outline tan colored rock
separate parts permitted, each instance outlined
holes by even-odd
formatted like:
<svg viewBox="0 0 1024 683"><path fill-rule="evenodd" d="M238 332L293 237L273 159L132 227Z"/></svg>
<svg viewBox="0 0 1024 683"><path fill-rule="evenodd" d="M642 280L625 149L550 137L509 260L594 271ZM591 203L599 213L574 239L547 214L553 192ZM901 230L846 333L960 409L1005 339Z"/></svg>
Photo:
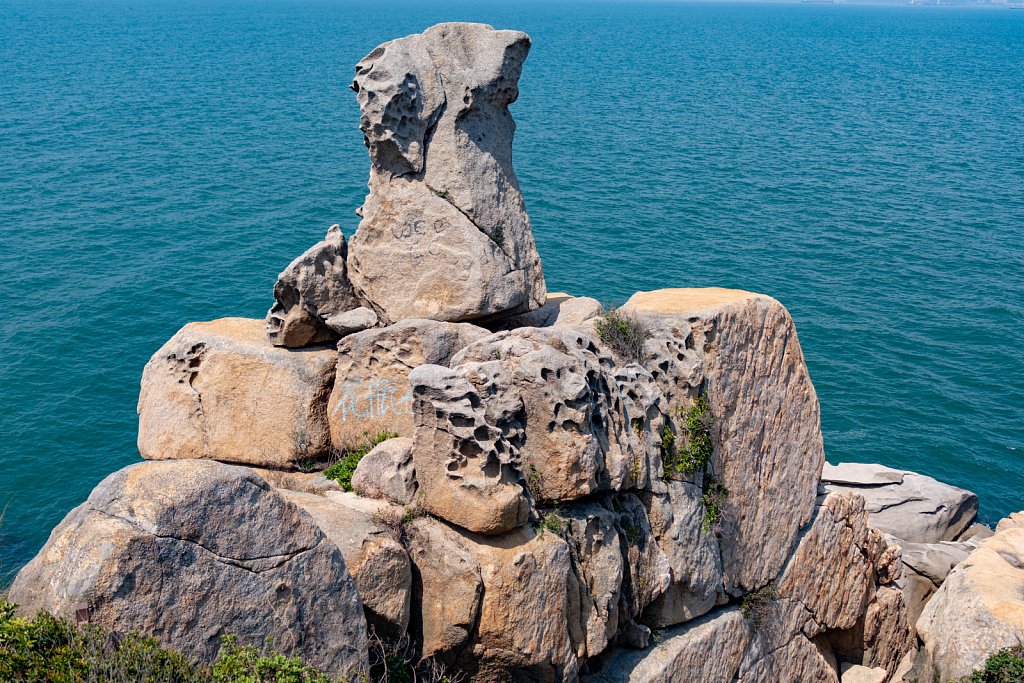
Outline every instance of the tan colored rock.
<svg viewBox="0 0 1024 683"><path fill-rule="evenodd" d="M918 674L922 680L954 680L967 675L982 666L987 656L1005 647L1013 646L1024 640L1024 523L1024 515L1000 522L994 535L980 542L977 549L953 569L937 592L927 604L916 626L919 638L923 643L923 655Z"/></svg>
<svg viewBox="0 0 1024 683"><path fill-rule="evenodd" d="M632 471L646 469L643 446L632 428L617 381L605 368L611 358L598 356L596 344L583 333L566 327L547 328L525 328L493 334L468 346L453 357L452 365L469 380L479 394L492 423L502 431L518 454L521 472L537 501L570 501L603 489L620 489L632 483Z"/></svg>
<svg viewBox="0 0 1024 683"><path fill-rule="evenodd" d="M715 289L674 289L636 293L622 308L636 315L653 333L645 345L648 367L661 391L668 413L689 406L703 386L716 419L713 434L717 443L712 467L731 493L723 506L722 553L725 591L733 595L758 588L776 576L792 550L799 529L810 519L815 503L818 481L824 460L818 401L806 368L793 322L785 308L771 297L742 291Z"/></svg>
<svg viewBox="0 0 1024 683"><path fill-rule="evenodd" d="M404 513L402 509L378 501L361 498L353 493L331 491L321 495L282 490L281 494L309 514L320 529L341 551L355 584L371 625L375 626L380 635L392 634L400 635L408 628L410 617L412 585L411 563L407 552L401 542L401 530L397 527Z"/></svg>
<svg viewBox="0 0 1024 683"><path fill-rule="evenodd" d="M512 163L513 120L507 108L518 96L517 82L531 43L526 33L496 30L483 24L448 23L379 46L357 64L354 84L361 111L360 126L371 156L370 193L361 209L362 221L349 246L348 271L356 291L373 304L386 322L412 318L460 321L522 313L542 306L546 294L542 269Z"/></svg>
<svg viewBox="0 0 1024 683"><path fill-rule="evenodd" d="M240 642L262 647L271 637L278 651L301 656L309 663L338 676L366 670L366 623L356 588L338 548L322 534L310 516L281 496L250 469L206 460L138 463L109 476L56 528L39 554L18 574L9 594L27 614L42 609L73 620L83 610L90 622L120 632L138 631L199 660L211 661L219 651L221 634L234 633Z"/></svg>
<svg viewBox="0 0 1024 683"><path fill-rule="evenodd" d="M356 446L371 436L387 431L411 438L413 434L412 407L412 394L408 379L411 370L423 364L447 365L453 354L466 345L489 334L486 330L469 324L444 323L427 320L405 320L391 326L363 331L346 337L338 343L337 374L327 407L332 443L339 449Z"/></svg>
<svg viewBox="0 0 1024 683"><path fill-rule="evenodd" d="M262 321L237 318L187 324L156 352L144 369L138 406L139 420L138 447L143 457L151 460L209 458L223 461L284 468L299 460L325 456L330 447L325 410L334 375L336 355L333 350L312 348L294 351L275 347L265 338Z"/></svg>
<svg viewBox="0 0 1024 683"><path fill-rule="evenodd" d="M840 679L841 683L886 683L889 678L889 673L883 668L871 668L859 665L843 665L842 672Z"/></svg>
<svg viewBox="0 0 1024 683"><path fill-rule="evenodd" d="M907 607L902 590L894 586L882 586L877 589L864 616L863 637L864 652L862 662L867 666L893 673L897 668L903 658L914 646Z"/></svg>
<svg viewBox="0 0 1024 683"><path fill-rule="evenodd" d="M648 651L619 650L609 653L596 673L583 679L589 683L678 683L691 681L705 683L730 683L734 680L749 642L751 632L747 622L737 608L733 607L707 615L702 618L664 631L663 640Z"/></svg>
<svg viewBox="0 0 1024 683"><path fill-rule="evenodd" d="M293 261L279 276L274 288L275 303L268 313L266 323L267 336L274 345L294 348L331 341L338 338L338 334L325 323L327 319L360 306L347 276L347 246L340 225L332 225L323 241L319 242Z"/></svg>
<svg viewBox="0 0 1024 683"><path fill-rule="evenodd" d="M483 586L479 563L462 534L442 522L428 518L418 518L410 524L408 530L410 554L421 584L419 599L421 606L420 628L422 635L422 658L435 657L443 661L452 662L467 645L479 617Z"/></svg>
<svg viewBox="0 0 1024 683"><path fill-rule="evenodd" d="M361 496L386 500L401 505L411 504L417 489L413 456L413 439L398 437L386 440L375 447L359 461L351 480L353 490Z"/></svg>
<svg viewBox="0 0 1024 683"><path fill-rule="evenodd" d="M852 627L865 611L872 587L873 569L866 550L871 539L862 497L854 494L831 494L822 501L810 526L801 536L797 547L782 575L778 585L778 595L798 602L807 609L816 626L807 634L812 636L825 629L846 629Z"/></svg>
<svg viewBox="0 0 1024 683"><path fill-rule="evenodd" d="M416 426L414 440L414 460L421 502L425 510L466 529L483 534L503 534L527 522L529 507L509 443L501 431L487 421L482 399L477 391L463 375L451 369L435 365L422 365L409 374L409 380L413 388L414 416Z"/></svg>

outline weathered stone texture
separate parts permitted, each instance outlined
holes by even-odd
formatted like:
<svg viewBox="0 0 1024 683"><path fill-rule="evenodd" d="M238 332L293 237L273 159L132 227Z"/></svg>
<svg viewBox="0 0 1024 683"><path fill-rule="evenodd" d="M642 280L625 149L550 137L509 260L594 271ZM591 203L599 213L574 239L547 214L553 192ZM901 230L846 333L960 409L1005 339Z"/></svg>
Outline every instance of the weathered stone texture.
<svg viewBox="0 0 1024 683"><path fill-rule="evenodd" d="M267 336L275 346L302 347L310 344L327 342L338 338L338 333L325 323L327 319L360 306L347 276L347 245L339 225L332 225L325 238L294 260L279 276L274 288L275 303L268 313L266 323Z"/></svg>
<svg viewBox="0 0 1024 683"><path fill-rule="evenodd" d="M357 590L338 548L327 539L308 515L282 497L250 469L207 461L176 461L135 464L108 477L53 532L45 547L19 574L11 589L11 597L26 613L41 609L73 620L80 607L87 608L90 622L121 632L138 631L192 657L211 661L218 651L222 633L236 634L240 642L261 646L271 637L277 650L302 656L311 664L337 675L366 669L366 624Z"/></svg>
<svg viewBox="0 0 1024 683"><path fill-rule="evenodd" d="M272 346L263 333L262 321L238 318L229 318L186 325L155 353L144 369L138 406L139 420L138 448L145 459L209 458L223 461L285 468L298 460L323 456L330 450L325 405L334 380L336 353L327 349L286 350Z"/></svg>
<svg viewBox="0 0 1024 683"><path fill-rule="evenodd" d="M541 265L512 163L512 139L515 126L507 107L518 97L517 82L531 43L526 33L496 30L482 24L448 23L379 46L357 64L354 84L361 111L360 126L371 156L370 192L360 212L363 218L349 248L348 271L357 292L373 303L385 322L414 317L458 321L525 312L542 306L546 295Z"/></svg>
<svg viewBox="0 0 1024 683"><path fill-rule="evenodd" d="M672 289L637 293L622 307L648 326L653 336L646 344L646 365L662 393L670 418L676 409L686 408L701 389L705 390L715 420L714 435L717 446L711 466L730 492L723 508L722 555L725 591L732 595L761 587L777 575L792 548L799 529L809 520L816 500L818 480L824 460L818 400L809 377L793 322L785 308L772 298L743 291L714 289Z"/></svg>
<svg viewBox="0 0 1024 683"><path fill-rule="evenodd" d="M469 324L446 323L427 320L405 320L387 327L368 330L345 337L338 344L336 377L327 407L331 441L338 449L355 446L370 436L386 431L409 437L413 436L412 393L408 378L412 369L425 364L447 365L453 354L466 345L489 334L486 330Z"/></svg>
<svg viewBox="0 0 1024 683"><path fill-rule="evenodd" d="M411 503L418 487L413 459L413 439L398 437L386 440L375 447L360 460L352 477L352 489L361 496L386 500L403 505Z"/></svg>

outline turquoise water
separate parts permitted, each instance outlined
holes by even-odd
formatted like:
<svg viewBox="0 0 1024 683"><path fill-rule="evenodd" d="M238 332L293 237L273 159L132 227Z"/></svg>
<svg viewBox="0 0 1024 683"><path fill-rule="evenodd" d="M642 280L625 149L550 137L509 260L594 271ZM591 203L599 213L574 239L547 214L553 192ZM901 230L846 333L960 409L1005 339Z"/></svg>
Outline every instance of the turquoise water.
<svg viewBox="0 0 1024 683"><path fill-rule="evenodd" d="M266 313L276 273L336 221L352 234L368 170L354 94L346 89L357 60L379 43L444 20L475 20L528 31L536 41L522 78L515 155L550 288L619 301L640 288L717 285L766 291L792 311L821 403L829 459L875 461L923 472L977 491L986 521L1024 507L1024 11L839 5L476 3L209 2L4 0L0 5L0 291L4 312L0 327L0 506L8 505L0 531L0 575L14 570L40 548L51 528L108 473L137 460L135 404L141 368L152 353L186 321Z"/></svg>

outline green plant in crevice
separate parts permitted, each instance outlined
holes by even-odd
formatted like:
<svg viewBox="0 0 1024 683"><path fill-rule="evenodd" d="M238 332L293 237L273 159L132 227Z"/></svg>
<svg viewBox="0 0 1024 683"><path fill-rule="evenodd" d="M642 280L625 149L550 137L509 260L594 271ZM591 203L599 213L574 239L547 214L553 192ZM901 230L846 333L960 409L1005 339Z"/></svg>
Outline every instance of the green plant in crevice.
<svg viewBox="0 0 1024 683"><path fill-rule="evenodd" d="M528 491L535 502L541 501L541 489L542 479L540 474L535 465L531 464L528 465L525 480L526 486Z"/></svg>
<svg viewBox="0 0 1024 683"><path fill-rule="evenodd" d="M755 626L760 626L768 612L770 606L777 597L777 590L773 581L762 587L743 596L740 605L743 616L751 621Z"/></svg>
<svg viewBox="0 0 1024 683"><path fill-rule="evenodd" d="M703 390L688 409L679 409L677 413L683 421L683 444L677 448L674 464L675 474L688 475L704 469L711 459L714 451L714 444L711 432L715 419L710 409L706 394Z"/></svg>
<svg viewBox="0 0 1024 683"><path fill-rule="evenodd" d="M701 529L706 533L716 530L721 519L723 506L729 495L729 491L725 485L710 475L706 473L702 490L702 495L699 501L704 507L704 515Z"/></svg>
<svg viewBox="0 0 1024 683"><path fill-rule="evenodd" d="M634 314L614 308L595 320L594 326L600 340L610 348L615 355L628 362L642 363L645 358L644 345L646 341L651 335L647 328Z"/></svg>
<svg viewBox="0 0 1024 683"><path fill-rule="evenodd" d="M324 470L324 477L337 481L345 491L352 491L351 480L357 466L363 457L371 450L382 442L399 436L396 432L383 431L375 435L366 437L357 447L345 449L340 453L336 462Z"/></svg>

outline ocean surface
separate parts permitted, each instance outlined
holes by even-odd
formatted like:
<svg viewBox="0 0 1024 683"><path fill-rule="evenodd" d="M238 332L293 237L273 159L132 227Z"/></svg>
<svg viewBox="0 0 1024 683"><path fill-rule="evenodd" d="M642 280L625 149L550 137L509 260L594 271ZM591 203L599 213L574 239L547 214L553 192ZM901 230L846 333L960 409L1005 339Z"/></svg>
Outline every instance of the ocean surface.
<svg viewBox="0 0 1024 683"><path fill-rule="evenodd" d="M514 108L516 163L550 289L620 302L637 289L722 285L776 296L791 310L821 403L828 460L872 461L919 471L978 492L986 522L1024 507L1024 10L806 4L542 3L118 0L2 0L0 12L0 510L0 576L8 576L40 548L52 527L108 473L137 461L135 408L141 370L152 353L186 321L266 314L277 273L337 221L351 235L366 188L368 165L350 83L354 64L379 43L452 19L526 30L535 40Z"/></svg>

